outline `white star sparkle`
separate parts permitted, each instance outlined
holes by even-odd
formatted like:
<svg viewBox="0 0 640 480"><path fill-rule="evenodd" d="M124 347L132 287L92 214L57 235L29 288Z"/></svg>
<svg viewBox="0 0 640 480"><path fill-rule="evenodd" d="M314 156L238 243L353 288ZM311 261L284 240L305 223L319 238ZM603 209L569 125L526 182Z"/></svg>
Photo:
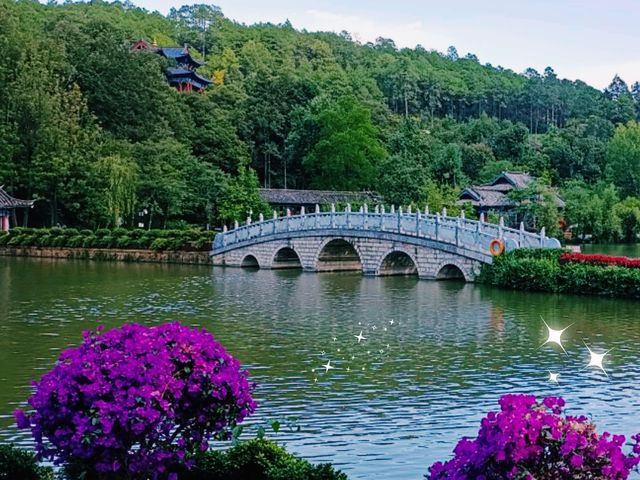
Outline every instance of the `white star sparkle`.
<svg viewBox="0 0 640 480"><path fill-rule="evenodd" d="M561 337L563 332L567 330L571 325L568 326L561 330L556 330L551 328L541 316L541 318L548 330L548 339L540 346L542 346L548 343L554 343L560 346L567 356L568 354L562 344L562 339Z"/></svg>
<svg viewBox="0 0 640 480"><path fill-rule="evenodd" d="M335 368L331 364L329 359L327 363L321 367L325 368L325 373L328 373L328 371Z"/></svg>
<svg viewBox="0 0 640 480"><path fill-rule="evenodd" d="M549 381L551 382L558 383L558 378L560 374L559 373L555 373L549 372Z"/></svg>
<svg viewBox="0 0 640 480"><path fill-rule="evenodd" d="M590 354L590 359L589 364L584 368L592 367L596 367L601 369L604 374L608 376L608 375L603 366L604 357L612 350L608 350L603 353L596 353L592 351L586 343L584 344L588 350Z"/></svg>
<svg viewBox="0 0 640 480"><path fill-rule="evenodd" d="M362 331L358 334L360 335L354 335L354 337L358 340L358 344L359 342L360 344L361 340L366 340L366 336L365 338L362 334L363 333Z"/></svg>
<svg viewBox="0 0 640 480"><path fill-rule="evenodd" d="M389 321L390 325L393 325L394 324L394 320L393 319Z"/></svg>

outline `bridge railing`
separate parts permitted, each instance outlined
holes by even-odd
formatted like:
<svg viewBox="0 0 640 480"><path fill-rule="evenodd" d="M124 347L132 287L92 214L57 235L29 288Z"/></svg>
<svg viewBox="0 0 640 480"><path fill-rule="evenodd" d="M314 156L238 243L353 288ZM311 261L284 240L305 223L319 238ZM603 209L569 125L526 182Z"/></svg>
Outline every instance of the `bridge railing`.
<svg viewBox="0 0 640 480"><path fill-rule="evenodd" d="M253 223L248 219L246 225L240 226L236 223L235 228L216 235L213 246L213 252L224 250L266 237L278 234L314 231L338 230L387 232L432 240L487 254L491 240L498 239L503 241L507 251L519 248L559 248L559 240L545 236L544 228L540 233L526 232L522 223L519 229L505 227L502 218L498 225L476 220L447 216L446 211L442 214L414 213L398 211L389 213L383 211L369 212L365 210L358 212L352 212L348 210L343 212L319 212L278 217Z"/></svg>

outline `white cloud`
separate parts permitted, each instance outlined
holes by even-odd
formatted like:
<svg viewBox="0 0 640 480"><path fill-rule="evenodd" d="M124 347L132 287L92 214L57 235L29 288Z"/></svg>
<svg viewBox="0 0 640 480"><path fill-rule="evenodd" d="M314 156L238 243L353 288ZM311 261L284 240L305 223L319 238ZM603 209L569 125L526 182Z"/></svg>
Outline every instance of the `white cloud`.
<svg viewBox="0 0 640 480"><path fill-rule="evenodd" d="M435 49L444 51L452 43L452 39L445 33L432 28L426 28L421 20L405 22L394 21L390 19L383 21L378 21L374 19L358 15L352 15L313 9L305 12L300 16L292 16L291 20L296 28L303 28L310 31L328 31L339 32L345 30L349 32L355 40L363 43L372 42L379 37L391 38L399 48L406 47L413 48L419 44L428 49Z"/></svg>

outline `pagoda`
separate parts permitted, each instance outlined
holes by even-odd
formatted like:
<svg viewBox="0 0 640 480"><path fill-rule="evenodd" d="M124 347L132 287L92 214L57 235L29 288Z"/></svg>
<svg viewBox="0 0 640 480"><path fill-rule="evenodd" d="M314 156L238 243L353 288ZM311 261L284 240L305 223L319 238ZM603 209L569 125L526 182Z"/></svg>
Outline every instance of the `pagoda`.
<svg viewBox="0 0 640 480"><path fill-rule="evenodd" d="M144 40L139 40L130 47L130 51L135 52L146 51L159 54L172 62L171 66L165 70L165 75L169 84L180 92L188 92L197 91L202 93L206 87L210 85L212 81L197 74L196 70L206 63L195 59L190 55L188 47L159 47L155 43L151 44Z"/></svg>
<svg viewBox="0 0 640 480"><path fill-rule="evenodd" d="M12 211L18 208L31 208L35 200L25 200L17 199L11 196L0 185L0 231L8 231L10 227L10 223L9 219Z"/></svg>

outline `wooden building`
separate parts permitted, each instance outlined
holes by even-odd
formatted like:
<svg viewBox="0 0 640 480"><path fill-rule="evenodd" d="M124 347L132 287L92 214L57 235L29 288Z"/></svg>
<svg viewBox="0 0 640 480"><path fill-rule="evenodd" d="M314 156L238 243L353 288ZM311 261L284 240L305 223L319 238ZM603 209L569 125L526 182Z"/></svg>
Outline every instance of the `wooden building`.
<svg viewBox="0 0 640 480"><path fill-rule="evenodd" d="M206 63L195 59L190 54L187 46L181 47L160 47L143 40L139 40L130 47L130 52L150 52L158 54L169 60L172 65L165 70L165 75L169 84L180 92L190 92L194 91L201 92L213 82L199 74L195 71Z"/></svg>
<svg viewBox="0 0 640 480"><path fill-rule="evenodd" d="M8 231L10 227L10 218L15 209L22 208L31 208L35 200L23 200L12 197L0 185L0 231Z"/></svg>
<svg viewBox="0 0 640 480"><path fill-rule="evenodd" d="M478 215L490 212L494 212L505 215L517 205L509 198L509 194L512 190L525 188L531 185L537 179L526 172L502 172L491 182L487 184L476 186L472 186L465 189L459 195L459 204L471 203L474 207ZM560 208L564 208L565 202L556 194L556 205Z"/></svg>

